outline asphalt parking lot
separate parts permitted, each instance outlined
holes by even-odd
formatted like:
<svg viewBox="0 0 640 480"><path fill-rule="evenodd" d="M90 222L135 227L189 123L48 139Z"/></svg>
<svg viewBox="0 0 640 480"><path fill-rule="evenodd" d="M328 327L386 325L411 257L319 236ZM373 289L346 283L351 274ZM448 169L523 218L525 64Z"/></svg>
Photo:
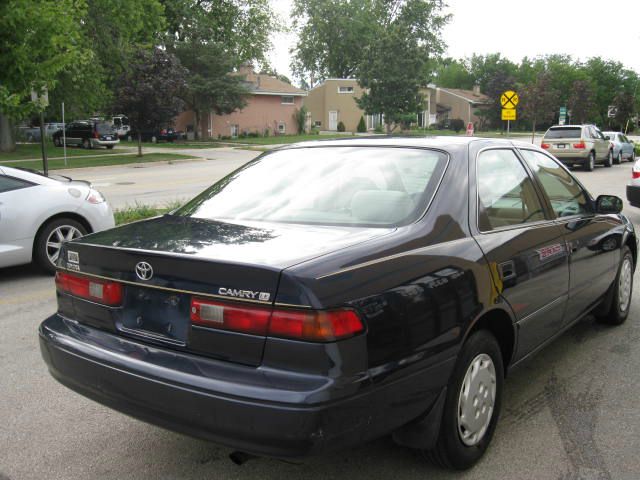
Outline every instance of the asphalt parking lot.
<svg viewBox="0 0 640 480"><path fill-rule="evenodd" d="M492 444L484 459L471 472L452 473L430 466L419 453L395 446L388 436L357 448L294 463L258 458L238 467L227 458L231 450L147 425L94 403L62 387L50 377L40 357L36 333L39 322L55 311L55 291L52 279L28 266L0 270L0 366L0 479L177 479L280 479L284 478L415 479L597 479L636 479L640 477L640 409L637 402L640 397L640 288L637 282L628 323L620 327L604 327L587 318L509 376L506 383L502 417ZM124 167L97 169L97 174L83 168L83 176L97 183L110 199L151 199L158 202L171 200L170 195L191 196L253 156L255 152L240 151L235 157L210 161L148 166L143 169ZM625 197L625 185L630 177L631 164L627 163L608 169L599 166L594 172L575 172L593 194L608 193ZM640 210L625 205L625 212L640 229Z"/></svg>

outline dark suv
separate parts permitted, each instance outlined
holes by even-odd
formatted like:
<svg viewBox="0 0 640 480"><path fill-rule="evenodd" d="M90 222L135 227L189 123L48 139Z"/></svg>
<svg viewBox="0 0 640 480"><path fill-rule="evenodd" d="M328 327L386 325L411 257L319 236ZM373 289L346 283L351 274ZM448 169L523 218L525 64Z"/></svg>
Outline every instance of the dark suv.
<svg viewBox="0 0 640 480"><path fill-rule="evenodd" d="M111 150L119 141L117 133L112 124L103 121L85 120L80 121L75 121L67 124L63 138L63 131L59 130L52 135L53 141L56 146L62 146L64 140L69 145L74 145L81 146L88 149L100 146L104 146Z"/></svg>

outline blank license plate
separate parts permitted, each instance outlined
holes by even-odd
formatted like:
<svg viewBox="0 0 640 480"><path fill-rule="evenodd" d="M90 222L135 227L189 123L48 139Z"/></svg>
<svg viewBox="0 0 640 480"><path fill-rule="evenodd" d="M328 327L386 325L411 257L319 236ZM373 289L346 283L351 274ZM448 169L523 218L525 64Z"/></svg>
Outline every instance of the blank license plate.
<svg viewBox="0 0 640 480"><path fill-rule="evenodd" d="M563 149L567 146L564 144L558 144L555 146L559 149Z"/></svg>

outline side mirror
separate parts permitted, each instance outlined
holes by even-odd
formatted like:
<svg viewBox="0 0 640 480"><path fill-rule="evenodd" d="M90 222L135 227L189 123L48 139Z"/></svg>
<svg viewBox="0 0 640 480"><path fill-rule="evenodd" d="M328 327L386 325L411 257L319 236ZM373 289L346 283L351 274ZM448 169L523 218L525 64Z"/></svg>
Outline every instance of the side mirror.
<svg viewBox="0 0 640 480"><path fill-rule="evenodd" d="M611 195L599 195L596 200L596 212L603 214L616 214L621 212L623 207L623 201L619 197Z"/></svg>

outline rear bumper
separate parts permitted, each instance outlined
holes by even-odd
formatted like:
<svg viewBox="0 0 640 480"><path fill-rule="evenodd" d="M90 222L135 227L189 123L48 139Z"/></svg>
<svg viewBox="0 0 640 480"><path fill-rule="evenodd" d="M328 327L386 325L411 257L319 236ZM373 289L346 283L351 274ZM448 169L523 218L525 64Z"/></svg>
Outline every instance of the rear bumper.
<svg viewBox="0 0 640 480"><path fill-rule="evenodd" d="M552 154L560 161L565 164L570 165L578 163L582 164L588 160L588 152L583 151L577 152L567 152L560 150L547 150Z"/></svg>
<svg viewBox="0 0 640 480"><path fill-rule="evenodd" d="M92 146L107 146L116 145L119 143L119 139L117 139L109 141L107 140L91 139L91 142ZM117 137L118 136L114 134L114 136L116 136Z"/></svg>
<svg viewBox="0 0 640 480"><path fill-rule="evenodd" d="M246 452L283 458L300 457L355 445L390 432L428 411L447 381L454 359L383 385L374 385L366 378L349 379L350 385L359 384L357 392L344 397L345 384L326 377L306 375L260 367L256 368L230 364L207 358L152 347L72 322L54 314L40 325L39 334L41 352L53 377L71 389L98 402L144 421ZM324 391L327 402L310 403L308 398ZM422 394L418 399L413 392L417 385Z"/></svg>
<svg viewBox="0 0 640 480"><path fill-rule="evenodd" d="M633 185L629 184L626 188L626 193L627 199L631 205L636 207L640 207L640 186Z"/></svg>

